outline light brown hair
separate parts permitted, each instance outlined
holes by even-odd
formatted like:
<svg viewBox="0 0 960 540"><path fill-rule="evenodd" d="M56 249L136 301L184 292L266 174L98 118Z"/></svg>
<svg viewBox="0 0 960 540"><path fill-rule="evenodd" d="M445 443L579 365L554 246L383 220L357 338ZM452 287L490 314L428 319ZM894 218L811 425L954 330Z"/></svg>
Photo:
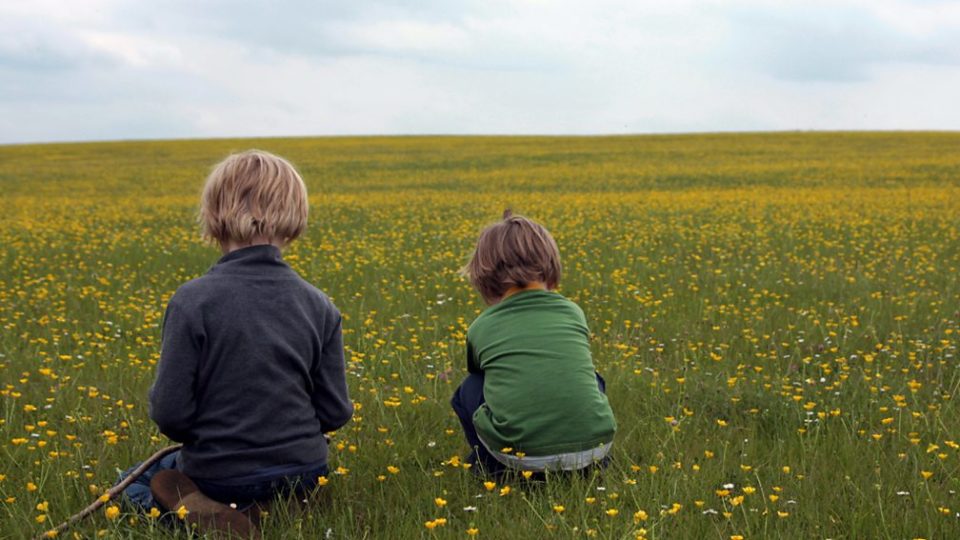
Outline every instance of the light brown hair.
<svg viewBox="0 0 960 540"><path fill-rule="evenodd" d="M524 287L535 281L543 282L549 290L559 285L562 269L557 244L548 231L541 225L525 217L513 214L509 208L504 213L502 221L489 226L480 235L474 252L468 264L462 268L461 272L481 294L488 304L497 303L511 287Z"/></svg>
<svg viewBox="0 0 960 540"><path fill-rule="evenodd" d="M307 224L308 206L306 186L296 169L285 159L267 152L256 150L251 150L230 155L216 166L207 178L202 194L199 220L204 238L222 243L229 241L246 242L258 236L288 244L303 232Z"/></svg>

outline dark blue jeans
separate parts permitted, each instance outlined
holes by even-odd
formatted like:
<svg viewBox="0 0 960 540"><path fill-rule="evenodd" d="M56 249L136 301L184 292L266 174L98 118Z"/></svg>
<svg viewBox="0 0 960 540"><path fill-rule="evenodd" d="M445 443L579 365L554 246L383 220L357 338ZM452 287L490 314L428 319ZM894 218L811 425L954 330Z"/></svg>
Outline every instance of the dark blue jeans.
<svg viewBox="0 0 960 540"><path fill-rule="evenodd" d="M192 479L204 494L213 499L225 503L236 503L238 507L242 509L255 503L269 501L277 497L295 494L299 497L304 497L316 488L318 484L318 478L329 474L328 466L324 464L302 473L262 480L248 483L224 482L196 479Z"/></svg>
<svg viewBox="0 0 960 540"><path fill-rule="evenodd" d="M208 497L226 504L235 503L238 509L243 510L258 502L269 501L279 495L295 493L299 496L311 492L317 485L318 477L329 475L328 466L324 464L314 469L298 474L240 484L228 480L224 483L192 478L201 491ZM123 492L125 499L139 509L146 512L159 505L154 499L150 490L150 482L154 475L163 470L176 469L176 460L179 450L166 456L147 470L129 486ZM118 482L127 477L138 466L136 465L121 473Z"/></svg>
<svg viewBox="0 0 960 540"><path fill-rule="evenodd" d="M180 451L177 451L165 456L160 460L149 468L123 491L123 499L134 506L139 510L145 512L149 512L151 508L159 508L159 504L154 500L150 488L150 482L154 475L163 470L176 469L176 458ZM120 473L117 483L121 482L131 474L141 463L138 463L128 469Z"/></svg>
<svg viewBox="0 0 960 540"><path fill-rule="evenodd" d="M458 417L468 443L472 450L466 461L475 467L479 467L480 472L495 476L499 475L506 471L507 467L496 459L487 449L479 439L473 421L473 414L485 401L483 390L484 376L471 373L464 380L454 393L451 399L451 405ZM599 389L605 393L605 381L599 373L595 373Z"/></svg>

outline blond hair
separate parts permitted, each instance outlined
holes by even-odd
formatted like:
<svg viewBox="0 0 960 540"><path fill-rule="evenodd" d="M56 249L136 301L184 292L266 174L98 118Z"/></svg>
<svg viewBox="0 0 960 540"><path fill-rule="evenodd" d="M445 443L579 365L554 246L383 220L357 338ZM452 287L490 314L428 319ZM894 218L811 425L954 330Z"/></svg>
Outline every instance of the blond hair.
<svg viewBox="0 0 960 540"><path fill-rule="evenodd" d="M289 243L303 232L307 224L308 206L306 186L296 169L284 158L257 149L231 155L216 165L206 180L201 199L199 218L204 238L222 243L229 241L246 242L258 237Z"/></svg>
<svg viewBox="0 0 960 540"><path fill-rule="evenodd" d="M557 244L548 231L541 225L523 216L515 215L508 208L504 213L502 221L489 226L481 233L471 259L460 271L481 294L488 304L498 302L510 288L517 287L522 288L533 282L543 282L549 290L555 288L560 281L562 270Z"/></svg>

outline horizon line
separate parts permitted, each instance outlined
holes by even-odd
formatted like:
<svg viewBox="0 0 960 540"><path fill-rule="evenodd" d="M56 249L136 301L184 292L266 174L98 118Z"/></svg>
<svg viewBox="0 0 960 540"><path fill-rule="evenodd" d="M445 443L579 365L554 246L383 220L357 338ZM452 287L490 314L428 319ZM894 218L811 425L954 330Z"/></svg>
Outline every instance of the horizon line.
<svg viewBox="0 0 960 540"><path fill-rule="evenodd" d="M137 138L71 139L28 141L0 142L0 147L60 145L109 144L164 142L259 140L347 139L431 138L500 138L504 139L517 138L609 138L691 136L740 135L828 134L960 134L960 128L956 129L799 129L671 131L621 133L569 133L563 134L531 133L423 133L397 134L322 134L300 135L258 135L151 138Z"/></svg>

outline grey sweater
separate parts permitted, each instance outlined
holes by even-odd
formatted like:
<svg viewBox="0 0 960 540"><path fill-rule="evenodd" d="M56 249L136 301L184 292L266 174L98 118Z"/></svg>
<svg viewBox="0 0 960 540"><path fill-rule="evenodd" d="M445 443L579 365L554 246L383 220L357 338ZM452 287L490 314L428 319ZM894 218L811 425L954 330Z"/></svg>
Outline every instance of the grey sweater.
<svg viewBox="0 0 960 540"><path fill-rule="evenodd" d="M323 434L341 427L351 418L353 410L346 385L340 313L324 294L304 280L283 261L278 247L263 245L241 249L226 255L203 276L181 286L169 302L163 323L161 355L154 384L150 391L150 415L164 435L184 444L177 467L189 476L209 480L237 480L294 474L326 463L327 445Z"/></svg>

